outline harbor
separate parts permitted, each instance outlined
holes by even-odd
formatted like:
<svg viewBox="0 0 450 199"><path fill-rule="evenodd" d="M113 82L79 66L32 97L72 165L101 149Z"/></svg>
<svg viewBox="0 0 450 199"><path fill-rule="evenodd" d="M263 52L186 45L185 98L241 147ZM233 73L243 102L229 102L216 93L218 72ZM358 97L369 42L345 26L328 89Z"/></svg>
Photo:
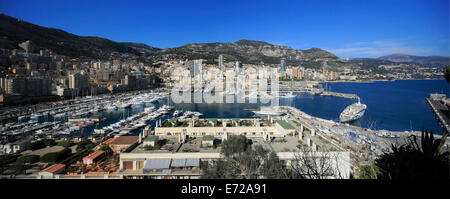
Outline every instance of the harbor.
<svg viewBox="0 0 450 199"><path fill-rule="evenodd" d="M105 126L113 126L116 134L112 133L108 135L115 135L120 132L123 135L132 133L148 125L154 120L160 117L167 115L172 108L168 106L163 106L156 110L154 104L167 98L167 93L152 92L147 93L132 94L125 94L114 96L113 98L107 97L82 98L78 99L76 103L51 109L45 108L31 114L19 116L0 125L0 129L2 142L12 142L31 137L32 139L49 138L58 139L69 138L80 135L89 136L94 132L100 132L96 129ZM113 115L112 119L110 115Z"/></svg>

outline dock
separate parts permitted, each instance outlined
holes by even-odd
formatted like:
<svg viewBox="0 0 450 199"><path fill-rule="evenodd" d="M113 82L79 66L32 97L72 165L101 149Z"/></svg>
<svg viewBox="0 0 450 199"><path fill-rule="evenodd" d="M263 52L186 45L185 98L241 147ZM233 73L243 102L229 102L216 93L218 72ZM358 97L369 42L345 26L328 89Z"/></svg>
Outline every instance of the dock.
<svg viewBox="0 0 450 199"><path fill-rule="evenodd" d="M439 100L435 100L430 98L426 98L427 103L428 103L438 120L445 132L450 133L449 118L449 114L450 114L448 106L447 106L444 104Z"/></svg>
<svg viewBox="0 0 450 199"><path fill-rule="evenodd" d="M358 99L359 97L355 94L340 93L336 92L327 91L323 91L320 95L325 96L332 96L345 98L352 99Z"/></svg>

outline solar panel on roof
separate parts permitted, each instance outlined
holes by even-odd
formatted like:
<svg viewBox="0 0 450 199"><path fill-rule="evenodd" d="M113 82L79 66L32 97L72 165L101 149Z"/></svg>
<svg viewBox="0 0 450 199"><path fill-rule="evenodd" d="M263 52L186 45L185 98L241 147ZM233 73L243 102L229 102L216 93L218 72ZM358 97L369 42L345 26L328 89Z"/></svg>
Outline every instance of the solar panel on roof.
<svg viewBox="0 0 450 199"><path fill-rule="evenodd" d="M171 159L150 159L145 161L144 169L167 169L169 168Z"/></svg>
<svg viewBox="0 0 450 199"><path fill-rule="evenodd" d="M186 163L185 166L199 166L199 163L200 159L198 158L189 158L191 159L186 159Z"/></svg>
<svg viewBox="0 0 450 199"><path fill-rule="evenodd" d="M184 159L172 159L172 163L171 166L174 167L184 167L186 163L186 159L182 158Z"/></svg>

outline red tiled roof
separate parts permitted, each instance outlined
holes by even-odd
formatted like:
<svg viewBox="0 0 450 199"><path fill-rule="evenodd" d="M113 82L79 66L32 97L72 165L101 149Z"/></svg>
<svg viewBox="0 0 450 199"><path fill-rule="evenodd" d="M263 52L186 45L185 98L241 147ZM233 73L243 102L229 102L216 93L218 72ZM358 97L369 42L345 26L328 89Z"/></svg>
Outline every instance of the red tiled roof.
<svg viewBox="0 0 450 199"><path fill-rule="evenodd" d="M125 145L130 145L135 143L139 140L139 136L121 136L119 137L118 137L113 141L109 144Z"/></svg>
<svg viewBox="0 0 450 199"><path fill-rule="evenodd" d="M103 145L108 145L112 143L112 142L116 140L116 138L110 138L106 140L99 144L94 148L98 148L97 149L99 148Z"/></svg>
<svg viewBox="0 0 450 199"><path fill-rule="evenodd" d="M83 159L88 158L88 159L92 159L92 160L98 157L104 153L105 153L105 152L101 150L97 150L99 151L96 151L83 158Z"/></svg>
<svg viewBox="0 0 450 199"><path fill-rule="evenodd" d="M65 168L65 165L63 164L54 164L42 170L41 172L46 172L53 173L60 170L60 169Z"/></svg>
<svg viewBox="0 0 450 199"><path fill-rule="evenodd" d="M116 138L110 138L108 139L101 143L104 144L110 144L116 140Z"/></svg>

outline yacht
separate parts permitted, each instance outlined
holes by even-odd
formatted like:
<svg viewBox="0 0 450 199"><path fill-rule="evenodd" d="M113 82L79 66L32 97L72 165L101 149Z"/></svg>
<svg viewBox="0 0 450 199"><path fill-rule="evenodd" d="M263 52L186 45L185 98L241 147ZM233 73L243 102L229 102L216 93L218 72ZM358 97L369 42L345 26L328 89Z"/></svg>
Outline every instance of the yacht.
<svg viewBox="0 0 450 199"><path fill-rule="evenodd" d="M294 95L293 92L288 92L290 93L280 93L279 97L282 98L293 98L297 96L298 95Z"/></svg>
<svg viewBox="0 0 450 199"><path fill-rule="evenodd" d="M173 114L173 117L177 117L181 115L183 112L184 111L179 110L175 110Z"/></svg>

